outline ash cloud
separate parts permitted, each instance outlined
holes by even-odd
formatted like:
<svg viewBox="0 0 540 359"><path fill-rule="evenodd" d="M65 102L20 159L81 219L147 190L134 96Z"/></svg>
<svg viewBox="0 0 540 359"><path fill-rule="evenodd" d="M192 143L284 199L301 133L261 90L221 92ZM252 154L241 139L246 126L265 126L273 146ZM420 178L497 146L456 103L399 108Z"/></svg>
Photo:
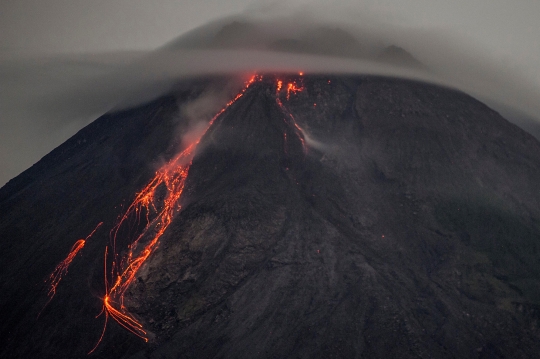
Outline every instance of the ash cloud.
<svg viewBox="0 0 540 359"><path fill-rule="evenodd" d="M441 31L407 27L375 20L367 15L362 17L360 23L317 15L286 11L285 6L280 17L261 16L261 10L213 22L187 33L153 52L121 52L117 53L51 57L43 59L0 58L0 119L3 130L0 134L0 185L33 163L91 121L109 110L131 107L175 90L178 83L191 79L219 75L244 75L256 72L291 72L383 75L414 79L459 89L485 102L535 135L540 134L537 115L540 111L540 86L520 71L504 65L467 39ZM215 108L219 109L226 101L227 92L214 89L183 109L185 115L193 120L194 128L200 127L195 118L208 118Z"/></svg>

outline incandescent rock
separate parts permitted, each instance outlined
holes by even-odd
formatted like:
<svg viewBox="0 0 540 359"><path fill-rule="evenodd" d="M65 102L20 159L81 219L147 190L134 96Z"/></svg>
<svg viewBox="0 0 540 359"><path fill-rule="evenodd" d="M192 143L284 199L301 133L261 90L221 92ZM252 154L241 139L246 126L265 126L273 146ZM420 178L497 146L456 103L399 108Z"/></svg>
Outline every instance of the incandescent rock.
<svg viewBox="0 0 540 359"><path fill-rule="evenodd" d="M220 115L201 140L189 172L181 202L182 207L127 294L126 305L153 335L148 345L111 322L93 357L106 358L419 358L533 358L540 350L540 142L486 106L463 93L417 82L374 77L280 76L282 82L294 82L304 89L276 98L276 76L270 75L253 84L241 98ZM86 236L99 221L108 229L158 167L182 148L178 140L188 129L180 107L199 96L206 81L191 90L181 91L136 109L101 117L0 190L0 265L1 357L85 357L100 336L103 320L96 320L103 294L103 249L109 242L107 229L99 229L74 261L51 303L38 315L48 299L39 284L64 256L76 239Z"/></svg>

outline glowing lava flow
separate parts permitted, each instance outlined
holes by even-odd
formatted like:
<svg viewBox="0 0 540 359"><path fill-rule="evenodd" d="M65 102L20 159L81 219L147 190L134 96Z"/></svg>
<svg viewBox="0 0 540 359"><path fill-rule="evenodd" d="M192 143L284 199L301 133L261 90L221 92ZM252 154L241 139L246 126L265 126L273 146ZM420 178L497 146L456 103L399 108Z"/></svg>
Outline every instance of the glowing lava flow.
<svg viewBox="0 0 540 359"><path fill-rule="evenodd" d="M57 265L54 270L49 276L46 281L49 286L48 295L49 299L42 310L48 305L55 295L57 288L63 277L67 274L69 267L74 259L80 251L85 245L87 240L92 237L92 236L103 223L104 222L100 222L88 236L84 239L80 239L75 242L66 258Z"/></svg>
<svg viewBox="0 0 540 359"><path fill-rule="evenodd" d="M295 95L298 92L303 91L303 86L299 87L297 87L296 83L292 82L294 83L288 83L287 90L287 99L289 102L291 93L292 91Z"/></svg>
<svg viewBox="0 0 540 359"><path fill-rule="evenodd" d="M305 154L307 153L307 149L305 141L305 137L303 129L298 125L294 117L285 107L281 100L280 96L283 86L283 80L277 80L276 87L276 101L278 105L282 111L289 119L289 121L284 119L286 123L291 122L295 130L295 132L301 143ZM303 84L299 87L295 81L288 83L286 89L286 98L289 102L291 93L295 94L304 90ZM284 133L284 141L287 141L286 133ZM300 76L304 75L301 71Z"/></svg>
<svg viewBox="0 0 540 359"><path fill-rule="evenodd" d="M179 203L194 155L196 149L201 139L215 121L224 111L241 97L252 83L262 78L254 75L246 84L243 90L212 118L207 127L200 137L156 172L155 176L137 196L121 217L118 223L111 231L113 254L111 273L112 282L107 277L107 265L108 247L105 251L105 295L103 299L103 312L105 316L105 322L102 334L97 344L89 353L93 352L101 341L105 332L109 316L126 329L144 340L148 341L147 333L140 322L129 312L124 304L124 297L126 292L135 279L138 271L155 249L161 237L172 222L175 213L182 208ZM146 219L146 226L129 246L127 254L121 260L116 248L117 237L122 226L126 224L129 219L135 217L138 222L143 211Z"/></svg>

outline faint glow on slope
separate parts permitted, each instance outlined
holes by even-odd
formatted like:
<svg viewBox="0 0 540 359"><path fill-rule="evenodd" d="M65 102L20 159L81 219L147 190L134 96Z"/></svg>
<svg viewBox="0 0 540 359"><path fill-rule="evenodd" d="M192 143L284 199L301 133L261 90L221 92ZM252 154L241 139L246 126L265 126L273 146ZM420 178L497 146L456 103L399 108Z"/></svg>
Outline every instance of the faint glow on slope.
<svg viewBox="0 0 540 359"><path fill-rule="evenodd" d="M281 99L281 95L283 87L283 81L278 79L276 82L276 101L278 105L282 111L286 116L284 120L288 125L292 125L294 128L296 134L302 145L305 155L307 152L307 148L305 139L306 137L303 129L299 126L294 117L286 108L283 103ZM302 82L302 79L299 79L300 84L295 80L288 82L286 88L286 100L290 102L291 93L295 95L305 89ZM284 140L286 145L287 138L284 132ZM303 77L303 72L300 72L299 75Z"/></svg>

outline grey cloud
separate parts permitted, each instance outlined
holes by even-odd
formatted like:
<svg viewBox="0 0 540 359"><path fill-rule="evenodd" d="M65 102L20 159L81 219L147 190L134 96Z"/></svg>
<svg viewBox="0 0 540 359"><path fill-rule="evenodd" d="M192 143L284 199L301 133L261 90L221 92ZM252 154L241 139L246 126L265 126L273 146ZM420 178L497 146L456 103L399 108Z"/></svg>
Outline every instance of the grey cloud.
<svg viewBox="0 0 540 359"><path fill-rule="evenodd" d="M1 184L34 162L90 121L109 110L132 106L151 99L173 88L178 80L206 75L227 74L245 74L255 72L361 73L403 77L431 82L460 89L492 105L533 131L540 106L538 102L540 85L534 76L526 76L522 67L509 66L470 39L441 30L411 28L403 25L380 22L363 15L366 20L359 25L346 18L340 22L333 22L321 16L289 14L283 18L271 20L255 11L255 15L230 17L197 29L153 52L124 52L70 56L51 56L47 58L0 58L0 150Z"/></svg>

